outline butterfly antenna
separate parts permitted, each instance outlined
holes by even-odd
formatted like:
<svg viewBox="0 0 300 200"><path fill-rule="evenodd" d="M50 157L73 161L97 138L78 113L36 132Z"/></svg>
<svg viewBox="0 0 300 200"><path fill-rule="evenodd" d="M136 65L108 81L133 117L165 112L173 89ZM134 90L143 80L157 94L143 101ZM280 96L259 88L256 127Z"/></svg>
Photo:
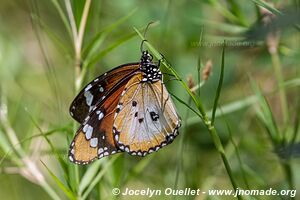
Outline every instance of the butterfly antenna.
<svg viewBox="0 0 300 200"><path fill-rule="evenodd" d="M149 22L145 29L144 33L143 37L144 35L144 38L146 38L146 34L150 25L154 23L155 22ZM145 41L148 41L145 39L143 39L141 43L140 48L141 54L143 51L143 45Z"/></svg>

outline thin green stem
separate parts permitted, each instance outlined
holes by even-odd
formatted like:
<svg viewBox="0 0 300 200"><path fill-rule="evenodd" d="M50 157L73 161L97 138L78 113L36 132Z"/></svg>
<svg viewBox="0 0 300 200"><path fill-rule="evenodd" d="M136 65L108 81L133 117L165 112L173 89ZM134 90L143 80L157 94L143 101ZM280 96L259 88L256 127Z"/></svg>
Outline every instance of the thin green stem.
<svg viewBox="0 0 300 200"><path fill-rule="evenodd" d="M135 30L141 38L145 41L144 44L148 46L149 49L158 60L161 60L161 63L171 72L172 72L175 77L180 83L187 92L191 98L197 108L201 114L202 117L199 117L203 122L210 133L212 137L214 144L216 148L220 154L226 170L229 176L232 185L234 190L236 190L237 186L237 185L233 177L233 174L227 158L225 154L224 148L219 136L214 126L211 121L208 117L205 111L201 101L200 98L198 101L197 99L193 93L179 75L155 48L150 44L136 28L134 28ZM238 200L243 198L241 196L237 196Z"/></svg>
<svg viewBox="0 0 300 200"><path fill-rule="evenodd" d="M208 127L210 133L213 139L214 144L216 148L220 154L225 167L228 175L230 179L232 186L235 192L237 188L238 188L233 176L233 174L230 166L226 155L225 152L224 148L220 139L214 126L213 126L208 123L207 127ZM236 197L240 200L242 200L242 197L239 195Z"/></svg>
<svg viewBox="0 0 300 200"><path fill-rule="evenodd" d="M65 15L63 10L58 1L59 0L51 0L54 6L57 10L64 24L66 29L67 29L69 36L72 37L72 32L66 16Z"/></svg>
<svg viewBox="0 0 300 200"><path fill-rule="evenodd" d="M75 52L75 84L74 82L76 94L79 90L81 86L82 80L85 73L82 73L81 66L81 60L82 48L83 38L85 30L87 18L88 16L91 3L91 0L86 0L83 10L83 12L80 23L79 28L80 29L77 29L75 19L70 0L65 0L65 3L72 31L73 36L73 40ZM74 185L79 185L80 180L79 173L79 169L77 165L73 167L74 171L74 172L76 184ZM74 133L75 131L75 123L74 121Z"/></svg>
<svg viewBox="0 0 300 200"><path fill-rule="evenodd" d="M282 74L282 67L280 61L279 55L278 55L277 51L273 53L271 53L272 64L275 72L275 75L278 82L279 90L279 94L280 102L282 110L283 120L284 126L285 128L287 124L289 119L288 114L287 98L286 97L285 87L283 86L284 82L284 80ZM285 133L283 136L283 140L285 141Z"/></svg>
<svg viewBox="0 0 300 200"><path fill-rule="evenodd" d="M14 149L18 157L16 164L23 168L23 171L28 172L23 175L23 176L30 181L39 185L47 192L52 199L58 200L60 199L58 195L48 183L47 183L43 174L40 170L35 162L29 157L28 156L22 147L20 142L15 131L8 120L7 111L7 107L4 103L0 105L1 110L0 111L0 122L2 125L9 141L11 145Z"/></svg>
<svg viewBox="0 0 300 200"><path fill-rule="evenodd" d="M277 81L278 81L279 93L280 102L282 111L283 119L283 128L282 141L281 141L284 145L287 141L287 138L285 132L287 126L289 121L289 116L287 100L286 91L285 92L284 82L281 64L277 49L276 51L270 51L271 58L273 67ZM288 184L290 189L294 189L295 187L293 180L293 173L290 161L288 160L283 163L282 164Z"/></svg>
<svg viewBox="0 0 300 200"><path fill-rule="evenodd" d="M285 160L283 164L282 162L282 166L286 175L287 180L289 187L290 190L294 190L295 189L295 185L293 179L293 172L291 166L290 160L286 160L286 162ZM296 197L292 197L290 198L294 200L295 198Z"/></svg>
<svg viewBox="0 0 300 200"><path fill-rule="evenodd" d="M202 105L202 103L199 99L199 102L193 93L189 88L187 84L182 80L176 71L172 68L168 62L166 62L165 58L153 47L149 42L145 41L144 44L146 44L150 50L158 60L162 60L161 61L168 70L172 72L175 77L180 83L188 93L189 95L192 99L197 108L200 112L202 116L205 116L206 114ZM135 28L134 29L143 40L145 40L144 36Z"/></svg>

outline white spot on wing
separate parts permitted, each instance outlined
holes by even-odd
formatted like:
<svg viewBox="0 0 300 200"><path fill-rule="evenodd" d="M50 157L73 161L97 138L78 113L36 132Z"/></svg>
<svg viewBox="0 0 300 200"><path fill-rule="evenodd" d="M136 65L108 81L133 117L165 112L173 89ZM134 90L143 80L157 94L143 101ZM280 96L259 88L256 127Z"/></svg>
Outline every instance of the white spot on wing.
<svg viewBox="0 0 300 200"><path fill-rule="evenodd" d="M86 104L89 106L91 106L93 100L93 96L90 91L86 91L85 93L84 91L84 95L86 98Z"/></svg>
<svg viewBox="0 0 300 200"><path fill-rule="evenodd" d="M99 148L98 153L98 154L102 154L100 153L104 152L103 148Z"/></svg>
<svg viewBox="0 0 300 200"><path fill-rule="evenodd" d="M74 160L72 156L70 154L69 159L69 160L73 162Z"/></svg>
<svg viewBox="0 0 300 200"><path fill-rule="evenodd" d="M100 111L98 118L98 120L101 120L104 116L105 115L101 112Z"/></svg>
<svg viewBox="0 0 300 200"><path fill-rule="evenodd" d="M91 138L90 141L90 146L93 147L97 147L98 143L98 138Z"/></svg>
<svg viewBox="0 0 300 200"><path fill-rule="evenodd" d="M90 83L85 89L85 91L88 91L92 86Z"/></svg>
<svg viewBox="0 0 300 200"><path fill-rule="evenodd" d="M86 132L88 128L89 125L87 124L85 124L82 130L84 131L82 132Z"/></svg>
<svg viewBox="0 0 300 200"><path fill-rule="evenodd" d="M85 136L87 140L91 139L91 138L93 131L93 127L89 125L84 125L87 126L86 133L85 131Z"/></svg>
<svg viewBox="0 0 300 200"><path fill-rule="evenodd" d="M119 136L117 135L115 135L115 140L119 141L117 140L119 140Z"/></svg>
<svg viewBox="0 0 300 200"><path fill-rule="evenodd" d="M99 91L102 92L104 91L104 89L100 84L99 88L100 86Z"/></svg>

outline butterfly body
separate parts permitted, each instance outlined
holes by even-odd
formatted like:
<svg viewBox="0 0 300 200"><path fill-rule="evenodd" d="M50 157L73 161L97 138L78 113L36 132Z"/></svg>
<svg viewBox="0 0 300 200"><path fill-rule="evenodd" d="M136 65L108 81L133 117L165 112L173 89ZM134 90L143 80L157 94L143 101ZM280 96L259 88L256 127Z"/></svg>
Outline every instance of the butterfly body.
<svg viewBox="0 0 300 200"><path fill-rule="evenodd" d="M175 107L162 81L162 74L158 65L152 62L152 56L146 50L142 54L140 63L132 63L123 65L112 70L98 77L89 83L78 95L70 106L70 113L73 118L82 124L81 125L70 147L69 154L69 159L73 162L79 164L87 164L98 158L98 159L118 152L127 152L132 155L144 156L155 151L172 142L178 134L178 129L180 126L180 118L176 112Z"/></svg>
<svg viewBox="0 0 300 200"><path fill-rule="evenodd" d="M162 80L162 75L160 71L159 66L153 63L152 62L152 57L148 52L144 51L141 58L140 66L140 70L143 74L143 80L142 78L141 82L147 82L152 83L157 81Z"/></svg>

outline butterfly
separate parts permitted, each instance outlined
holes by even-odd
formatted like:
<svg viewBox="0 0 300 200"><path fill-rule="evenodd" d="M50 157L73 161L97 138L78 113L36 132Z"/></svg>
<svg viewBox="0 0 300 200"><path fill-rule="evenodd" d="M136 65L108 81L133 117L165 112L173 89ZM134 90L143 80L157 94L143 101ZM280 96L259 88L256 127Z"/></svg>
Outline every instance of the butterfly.
<svg viewBox="0 0 300 200"><path fill-rule="evenodd" d="M160 62L156 63L153 62L153 56L146 50L142 52L140 62L125 64L115 68L94 79L83 88L73 101L70 107L70 115L81 124L69 148L69 160L77 164L88 164L97 159L120 152L127 152L132 155L143 156L159 150L161 148L171 143L178 134L178 130L181 124L179 115L177 113L171 98L163 82L163 75L160 70Z"/></svg>

